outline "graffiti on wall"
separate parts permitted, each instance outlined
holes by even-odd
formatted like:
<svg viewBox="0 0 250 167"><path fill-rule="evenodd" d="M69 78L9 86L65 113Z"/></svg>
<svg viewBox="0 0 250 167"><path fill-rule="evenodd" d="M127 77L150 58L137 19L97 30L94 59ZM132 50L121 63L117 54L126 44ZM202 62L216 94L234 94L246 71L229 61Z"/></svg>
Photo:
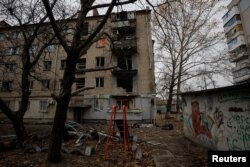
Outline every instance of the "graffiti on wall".
<svg viewBox="0 0 250 167"><path fill-rule="evenodd" d="M213 115L214 115L214 120L217 127L217 128L221 128L220 127L223 123L223 112L218 109L220 108L216 108L216 109Z"/></svg>
<svg viewBox="0 0 250 167"><path fill-rule="evenodd" d="M227 137L227 142L229 150L250 150L250 119L249 115L244 115L244 113L238 112L238 110L235 111L237 112L231 113L231 114L227 121L227 129L228 131L231 135ZM230 112L232 112L231 110Z"/></svg>
<svg viewBox="0 0 250 167"><path fill-rule="evenodd" d="M211 134L210 130L212 126L213 123L204 113L200 112L199 103L196 101L195 101L191 103L192 109L192 113L191 115L193 128L197 136L198 135L202 134L205 135L209 138L211 138Z"/></svg>

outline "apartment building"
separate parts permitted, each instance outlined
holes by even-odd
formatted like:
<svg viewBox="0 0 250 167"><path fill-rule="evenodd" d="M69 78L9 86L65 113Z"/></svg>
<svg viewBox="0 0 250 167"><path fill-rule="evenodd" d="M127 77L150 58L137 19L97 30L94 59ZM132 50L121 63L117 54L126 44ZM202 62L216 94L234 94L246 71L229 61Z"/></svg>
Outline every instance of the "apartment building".
<svg viewBox="0 0 250 167"><path fill-rule="evenodd" d="M250 59L249 55L250 43L250 24L249 20L250 16L250 1L248 0L232 0L228 6L228 12L222 17L223 21L225 34L227 39L227 43L230 55L230 61L235 64L235 67L232 69L234 82L235 84L250 81Z"/></svg>
<svg viewBox="0 0 250 167"><path fill-rule="evenodd" d="M150 17L150 10L141 10L139 11L112 13L103 30L111 36L112 40L102 37L90 47L88 51L82 55L78 62L77 67L76 80L72 87L73 92L84 87L93 87L95 88L80 93L71 99L68 110L68 120L73 120L81 123L85 120L104 120L109 119L112 106L118 106L118 112L117 117L121 116L121 105L127 105L127 116L128 120L152 120L156 109L154 101L155 95L154 63L153 44L151 36ZM25 119L52 121L55 113L56 103L51 97L51 94L58 94L61 88L61 83L65 66L65 61L66 55L62 47L58 44L54 44L49 46L45 49L42 57L34 69L36 73L36 77L30 79L30 89L32 90L28 110L25 115ZM0 24L0 76L1 88L0 95L14 110L18 109L20 101L20 91L18 85L20 81L19 68L20 56L18 56L20 48L16 47L5 47L6 41L5 34L9 32L19 38L17 33L19 27L13 27L2 21ZM88 21L85 26L86 32L82 38L86 37L91 29L103 16L97 14L88 17ZM81 72L85 69L100 69L115 66L119 67L109 71ZM0 118L3 119L4 115L0 112ZM74 19L67 21L74 23Z"/></svg>

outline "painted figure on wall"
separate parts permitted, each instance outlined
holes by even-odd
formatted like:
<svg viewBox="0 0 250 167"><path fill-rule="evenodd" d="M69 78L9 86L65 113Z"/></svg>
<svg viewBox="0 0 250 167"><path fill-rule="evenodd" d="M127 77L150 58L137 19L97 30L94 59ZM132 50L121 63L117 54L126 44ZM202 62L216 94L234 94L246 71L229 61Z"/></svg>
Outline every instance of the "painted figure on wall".
<svg viewBox="0 0 250 167"><path fill-rule="evenodd" d="M210 130L204 126L204 122L202 122L202 113L200 112L199 103L196 101L195 101L191 103L192 109L192 116L191 114L193 128L197 137L198 135L202 134L205 135L210 138L212 137L211 134Z"/></svg>

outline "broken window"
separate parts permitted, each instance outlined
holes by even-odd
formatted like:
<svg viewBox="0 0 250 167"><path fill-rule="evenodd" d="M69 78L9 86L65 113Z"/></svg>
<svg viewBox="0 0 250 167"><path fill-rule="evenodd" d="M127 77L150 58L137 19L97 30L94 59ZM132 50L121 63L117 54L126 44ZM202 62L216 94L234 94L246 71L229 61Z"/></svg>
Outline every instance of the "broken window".
<svg viewBox="0 0 250 167"><path fill-rule="evenodd" d="M118 109L122 109L122 106L125 105L127 109L128 109L134 108L133 104L134 106L133 100L129 98L124 98L126 99L118 99L117 102Z"/></svg>
<svg viewBox="0 0 250 167"><path fill-rule="evenodd" d="M16 63L7 63L9 64L5 64L6 69L10 72L15 72L16 68Z"/></svg>
<svg viewBox="0 0 250 167"><path fill-rule="evenodd" d="M104 67L104 61L105 63L104 59L105 61L104 57L96 57L96 67Z"/></svg>
<svg viewBox="0 0 250 167"><path fill-rule="evenodd" d="M119 12L121 13L117 13L117 18L115 19L122 21L129 19L127 17L127 12Z"/></svg>
<svg viewBox="0 0 250 167"><path fill-rule="evenodd" d="M63 70L65 69L66 65L66 60L61 60L60 69Z"/></svg>
<svg viewBox="0 0 250 167"><path fill-rule="evenodd" d="M44 61L44 70L51 70L52 61Z"/></svg>
<svg viewBox="0 0 250 167"><path fill-rule="evenodd" d="M85 78L80 78L76 79L76 89L79 89L85 87Z"/></svg>
<svg viewBox="0 0 250 167"><path fill-rule="evenodd" d="M120 87L126 90L126 92L132 92L133 90L133 77L129 76L125 77L118 77L117 80L117 87Z"/></svg>
<svg viewBox="0 0 250 167"><path fill-rule="evenodd" d="M42 80L42 90L48 90L50 85L50 81L48 80Z"/></svg>
<svg viewBox="0 0 250 167"><path fill-rule="evenodd" d="M102 48L106 46L107 42L108 41L104 38L99 39L96 43L96 47L98 48Z"/></svg>
<svg viewBox="0 0 250 167"><path fill-rule="evenodd" d="M83 58L79 59L79 60L76 67L78 70L85 69L86 69L86 58Z"/></svg>
<svg viewBox="0 0 250 167"><path fill-rule="evenodd" d="M132 56L119 56L118 59L118 67L124 70L131 70L132 68Z"/></svg>
<svg viewBox="0 0 250 167"><path fill-rule="evenodd" d="M54 48L54 45L50 45L48 46L43 50L46 52L52 52Z"/></svg>
<svg viewBox="0 0 250 167"><path fill-rule="evenodd" d="M104 78L103 77L100 77L96 78L96 87L104 87Z"/></svg>

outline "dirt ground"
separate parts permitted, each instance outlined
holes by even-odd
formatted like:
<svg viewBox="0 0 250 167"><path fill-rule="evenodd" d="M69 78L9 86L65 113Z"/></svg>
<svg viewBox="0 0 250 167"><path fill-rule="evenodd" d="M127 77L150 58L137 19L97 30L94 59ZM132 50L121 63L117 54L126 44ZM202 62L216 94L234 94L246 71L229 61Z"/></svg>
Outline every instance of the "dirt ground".
<svg viewBox="0 0 250 167"><path fill-rule="evenodd" d="M123 156L122 152L115 152L119 157L112 160L104 160L103 157L105 153L105 144L101 144L97 145L98 140L86 139L81 146L76 146L76 139L71 139L68 141L63 143L64 152L62 153L63 157L63 161L58 164L49 164L47 161L47 152L46 148L48 148L49 139L46 135L51 129L52 125L31 124L25 125L30 135L30 139L28 145L35 145L44 148L44 152L40 150L37 154L29 150L19 149L0 149L0 167L63 167L124 167L156 167L155 158L167 152L172 154L174 158L166 158L161 161L169 161L169 166L190 167L200 167L207 166L207 149L192 142L185 138L183 134L183 123L173 118L165 120L159 117L156 122L160 126L156 127L153 127L149 125L138 125L141 127L134 127L130 126L129 131L130 135L134 136L138 136L137 145L137 150L141 150L141 159L137 152L137 160L136 157L136 152L130 151L125 162L122 160ZM99 132L106 132L107 126L105 123L90 123L81 125L83 126L82 131L87 131L91 129L95 129ZM0 136L13 135L13 127L9 124L0 124ZM166 123L173 123L173 130L168 130L162 129L162 126ZM6 138L0 138L0 144L3 143L6 145L10 144L10 139ZM85 155L86 148L90 146L93 148L91 156ZM123 150L122 145L118 145L116 150L112 151ZM67 150L79 150L74 152L67 153ZM161 167L167 167L165 164Z"/></svg>

